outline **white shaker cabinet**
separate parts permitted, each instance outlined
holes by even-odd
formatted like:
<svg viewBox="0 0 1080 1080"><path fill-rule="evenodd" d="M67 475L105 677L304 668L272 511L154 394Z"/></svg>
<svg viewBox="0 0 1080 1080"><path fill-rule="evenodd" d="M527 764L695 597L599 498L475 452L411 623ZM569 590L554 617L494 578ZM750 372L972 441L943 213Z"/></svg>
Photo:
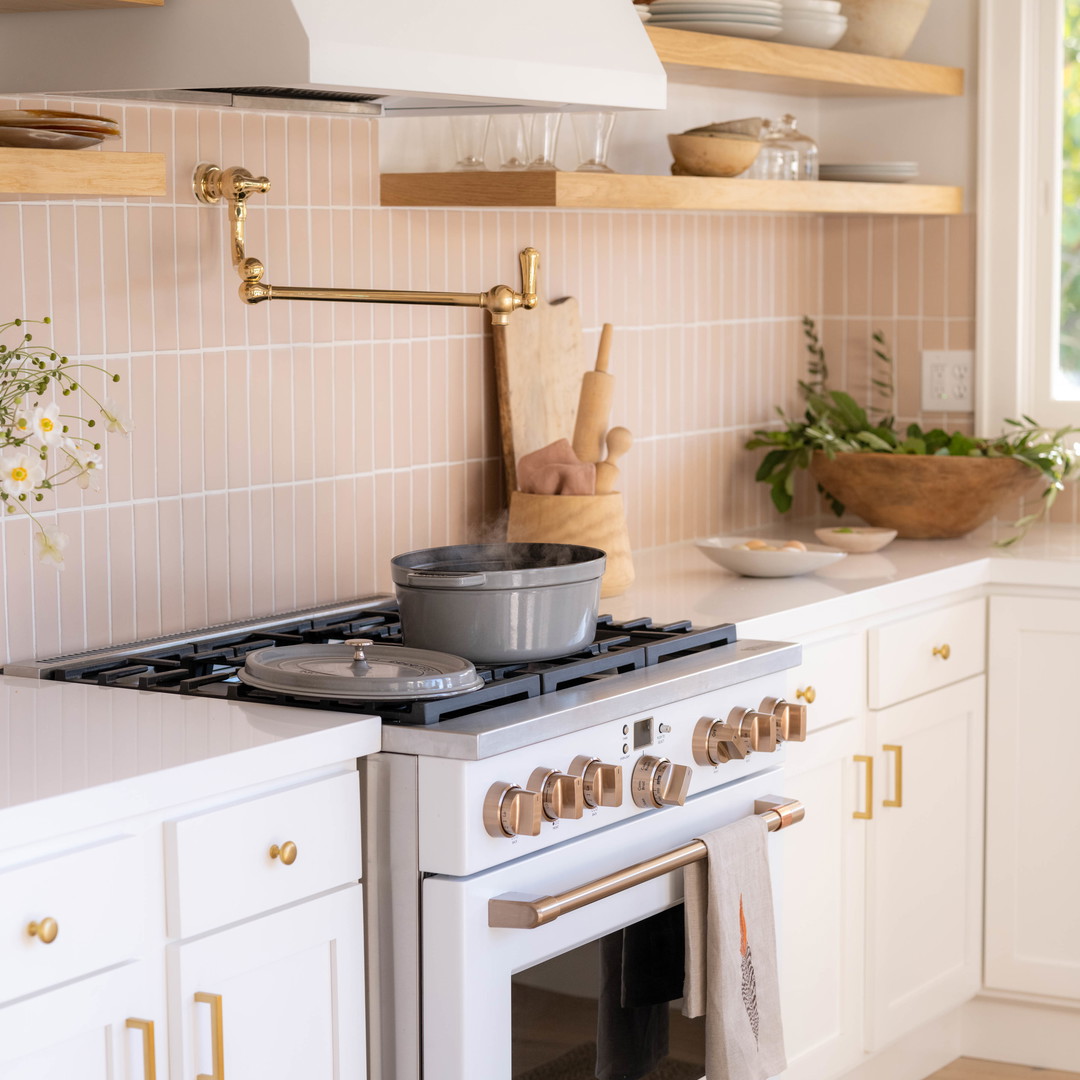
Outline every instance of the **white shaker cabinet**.
<svg viewBox="0 0 1080 1080"><path fill-rule="evenodd" d="M1080 651L1080 600L1009 597L993 597L990 602L991 641L988 704L988 833L986 889L985 980L988 988L1080 1001L1080 908L1075 901L1080 889L1080 792L1076 764L1080 756L1080 710L1076 696L1077 668Z"/></svg>
<svg viewBox="0 0 1080 1080"><path fill-rule="evenodd" d="M870 715L871 790L864 789L867 835L867 1049L872 1051L973 997L980 985L980 931L982 903L982 870L985 680L979 675Z"/></svg>
<svg viewBox="0 0 1080 1080"><path fill-rule="evenodd" d="M858 765L854 758L864 749L865 721L858 717L810 734L806 742L793 746L784 775L783 793L804 802L808 814L796 829L784 830L770 838L781 868L775 883L782 1015L788 1064L784 1080L817 1080L842 1073L861 1059L862 1045L864 945L865 837L864 823L853 818L858 796Z"/></svg>
<svg viewBox="0 0 1080 1080"><path fill-rule="evenodd" d="M217 1080L293 1080L299 1077L362 1080L365 1075L365 1039L363 917L360 885L352 885L315 899L169 948L169 961L173 1076L186 1077L201 1075Z"/></svg>
<svg viewBox="0 0 1080 1080"><path fill-rule="evenodd" d="M0 1077L11 1080L142 1080L155 1075L165 1078L165 981L160 964L136 962L0 1008Z"/></svg>

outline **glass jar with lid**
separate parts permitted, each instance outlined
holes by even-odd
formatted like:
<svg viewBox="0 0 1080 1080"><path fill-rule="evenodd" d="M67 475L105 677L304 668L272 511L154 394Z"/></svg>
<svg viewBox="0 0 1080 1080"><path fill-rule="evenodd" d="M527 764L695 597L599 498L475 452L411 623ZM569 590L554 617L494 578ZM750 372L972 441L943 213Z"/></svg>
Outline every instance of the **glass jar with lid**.
<svg viewBox="0 0 1080 1080"><path fill-rule="evenodd" d="M818 180L818 148L816 142L798 130L796 117L788 114L776 120L766 120L762 127L762 147L757 158L745 176L752 179L783 180Z"/></svg>

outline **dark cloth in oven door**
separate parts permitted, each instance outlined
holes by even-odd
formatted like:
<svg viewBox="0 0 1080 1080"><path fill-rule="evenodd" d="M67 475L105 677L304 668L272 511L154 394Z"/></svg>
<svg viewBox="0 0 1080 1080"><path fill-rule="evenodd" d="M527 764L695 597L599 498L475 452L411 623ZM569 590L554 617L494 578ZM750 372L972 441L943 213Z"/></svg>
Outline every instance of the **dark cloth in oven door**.
<svg viewBox="0 0 1080 1080"><path fill-rule="evenodd" d="M668 1055L669 1002L682 997L684 977L684 913L680 905L600 939L600 995L598 1004L596 1077L600 1080L640 1080L654 1070Z"/></svg>

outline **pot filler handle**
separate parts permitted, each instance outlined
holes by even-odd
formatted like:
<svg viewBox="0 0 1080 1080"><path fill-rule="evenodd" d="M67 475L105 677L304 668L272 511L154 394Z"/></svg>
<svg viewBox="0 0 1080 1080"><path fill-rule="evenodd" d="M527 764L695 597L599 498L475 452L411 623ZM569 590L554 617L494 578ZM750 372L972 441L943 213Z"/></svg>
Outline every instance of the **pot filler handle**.
<svg viewBox="0 0 1080 1080"><path fill-rule="evenodd" d="M483 586L486 582L486 575L481 573L463 574L413 571L408 574L407 581L408 585L421 588L470 588Z"/></svg>

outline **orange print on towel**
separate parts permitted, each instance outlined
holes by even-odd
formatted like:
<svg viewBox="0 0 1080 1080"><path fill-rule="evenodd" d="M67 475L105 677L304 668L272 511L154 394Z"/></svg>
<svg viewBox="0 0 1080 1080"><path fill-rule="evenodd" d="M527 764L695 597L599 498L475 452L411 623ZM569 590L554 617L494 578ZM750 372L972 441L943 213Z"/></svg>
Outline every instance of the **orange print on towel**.
<svg viewBox="0 0 1080 1080"><path fill-rule="evenodd" d="M759 1017L756 996L756 981L751 952L748 941L746 920L743 905L742 895L740 894L739 916L741 939L740 950L742 957L742 998L755 1039L755 1043L759 1043Z"/></svg>

